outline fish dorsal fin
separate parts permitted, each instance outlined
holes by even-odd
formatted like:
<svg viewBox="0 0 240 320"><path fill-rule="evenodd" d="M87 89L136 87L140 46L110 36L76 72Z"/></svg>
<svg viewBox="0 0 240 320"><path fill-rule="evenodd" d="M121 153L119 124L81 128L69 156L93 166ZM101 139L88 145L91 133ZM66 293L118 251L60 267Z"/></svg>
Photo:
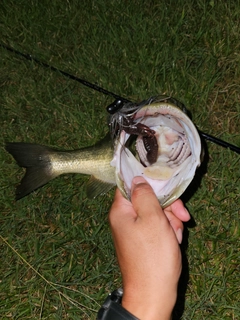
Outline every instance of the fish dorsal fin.
<svg viewBox="0 0 240 320"><path fill-rule="evenodd" d="M92 199L98 196L98 195L107 193L113 186L114 188L114 184L111 184L98 179L93 176L92 175L87 184L87 197Z"/></svg>

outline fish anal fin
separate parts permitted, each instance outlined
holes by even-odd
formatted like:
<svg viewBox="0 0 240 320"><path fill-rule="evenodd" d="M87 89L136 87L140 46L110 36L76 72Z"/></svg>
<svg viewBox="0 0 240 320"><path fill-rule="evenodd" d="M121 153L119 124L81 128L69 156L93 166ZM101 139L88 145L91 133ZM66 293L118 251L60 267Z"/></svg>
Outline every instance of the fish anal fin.
<svg viewBox="0 0 240 320"><path fill-rule="evenodd" d="M92 199L98 196L98 195L107 193L110 189L114 187L115 185L98 179L93 176L92 175L87 184L87 197L91 199Z"/></svg>

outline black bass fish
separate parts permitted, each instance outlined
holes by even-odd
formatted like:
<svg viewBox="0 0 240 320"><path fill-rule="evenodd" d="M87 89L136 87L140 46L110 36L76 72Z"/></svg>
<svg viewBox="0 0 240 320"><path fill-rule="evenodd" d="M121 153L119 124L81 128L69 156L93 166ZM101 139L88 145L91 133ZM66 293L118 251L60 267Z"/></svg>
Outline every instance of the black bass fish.
<svg viewBox="0 0 240 320"><path fill-rule="evenodd" d="M112 139L108 136L94 146L72 151L61 151L40 145L28 143L6 143L6 149L15 159L19 166L26 168L26 172L16 191L16 200L22 198L61 174L76 173L91 175L87 188L87 195L93 198L100 194L106 193L113 187L117 185L125 197L130 199L131 182L134 176L141 175L148 181L153 188L159 200L160 204L164 207L170 204L182 194L193 179L196 169L200 164L201 143L198 132L190 119L184 112L184 106L175 99L163 96L155 97L138 104L126 103L116 109L110 117L110 131Z"/></svg>
<svg viewBox="0 0 240 320"><path fill-rule="evenodd" d="M19 200L38 188L44 185L59 175L69 173L78 173L92 175L87 186L87 193L88 197L93 198L100 194L107 193L110 189L116 185L115 176L115 169L109 165L113 156L113 148L110 136L107 137L93 146L84 148L78 150L64 151L60 151L56 149L36 144L18 142L10 143L6 143L5 149L13 156L20 167L26 168L26 172L16 190L16 200Z"/></svg>
<svg viewBox="0 0 240 320"><path fill-rule="evenodd" d="M130 199L131 182L134 176L143 176L152 187L162 207L166 207L182 195L194 177L196 169L200 164L201 152L201 142L199 134L196 128L186 113L185 106L178 101L172 98L164 96L157 96L144 101L138 105L126 104L119 111L112 115L110 123L111 130L117 138L116 139L114 155L111 165L115 167L116 184L126 198ZM133 135L137 136L136 140L131 141Z"/></svg>

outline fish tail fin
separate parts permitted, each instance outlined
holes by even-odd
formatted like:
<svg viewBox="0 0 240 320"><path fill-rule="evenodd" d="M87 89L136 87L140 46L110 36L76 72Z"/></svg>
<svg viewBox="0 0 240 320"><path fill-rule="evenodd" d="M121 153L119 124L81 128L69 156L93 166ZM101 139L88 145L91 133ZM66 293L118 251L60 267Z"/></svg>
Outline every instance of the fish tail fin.
<svg viewBox="0 0 240 320"><path fill-rule="evenodd" d="M16 192L16 201L24 197L33 191L42 186L57 176L52 174L52 167L51 162L50 155L54 150L50 148L41 145L28 143L23 143L6 143L5 148L14 158L20 167L26 168L25 174L20 183L17 187Z"/></svg>

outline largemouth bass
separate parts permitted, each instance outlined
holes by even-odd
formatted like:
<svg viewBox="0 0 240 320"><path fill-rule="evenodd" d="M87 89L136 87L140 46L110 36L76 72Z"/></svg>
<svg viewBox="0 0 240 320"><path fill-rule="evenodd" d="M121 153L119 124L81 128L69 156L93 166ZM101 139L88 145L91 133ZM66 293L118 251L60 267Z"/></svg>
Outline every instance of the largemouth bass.
<svg viewBox="0 0 240 320"><path fill-rule="evenodd" d="M79 173L88 175L92 175L87 184L87 194L89 198L94 198L98 195L106 193L113 187L116 185L115 174L115 169L110 165L113 155L113 147L111 139L108 134L105 138L93 146L84 148L78 150L62 151L52 148L36 144L16 142L12 143L6 143L6 149L15 159L20 167L26 168L26 173L16 189L16 201L24 197L33 191L44 185L59 175L69 173Z"/></svg>
<svg viewBox="0 0 240 320"><path fill-rule="evenodd" d="M198 132L189 118L184 112L184 106L174 99L163 96L155 97L138 104L126 103L117 109L110 117L110 131L112 139L108 136L94 146L72 151L62 151L36 144L22 143L6 143L6 149L15 159L19 166L26 168L26 173L16 191L16 199L20 199L45 184L52 179L62 174L71 173L78 173L91 175L87 188L87 195L93 198L100 194L108 192L113 186L117 185L125 197L130 199L131 182L134 176L141 175L148 181L155 191L161 205L165 207L170 204L182 194L193 179L196 169L200 164L201 143Z"/></svg>
<svg viewBox="0 0 240 320"><path fill-rule="evenodd" d="M112 115L110 123L113 133L117 136L114 155L111 165L116 168L115 173L117 186L125 197L130 199L131 195L131 182L134 176L143 176L152 187L162 207L168 206L179 197L183 193L194 177L196 169L200 164L201 152L201 143L198 131L186 113L185 105L172 98L163 96L157 96L144 101L138 105L127 104L117 113ZM134 134L138 136L133 146L131 139Z"/></svg>

